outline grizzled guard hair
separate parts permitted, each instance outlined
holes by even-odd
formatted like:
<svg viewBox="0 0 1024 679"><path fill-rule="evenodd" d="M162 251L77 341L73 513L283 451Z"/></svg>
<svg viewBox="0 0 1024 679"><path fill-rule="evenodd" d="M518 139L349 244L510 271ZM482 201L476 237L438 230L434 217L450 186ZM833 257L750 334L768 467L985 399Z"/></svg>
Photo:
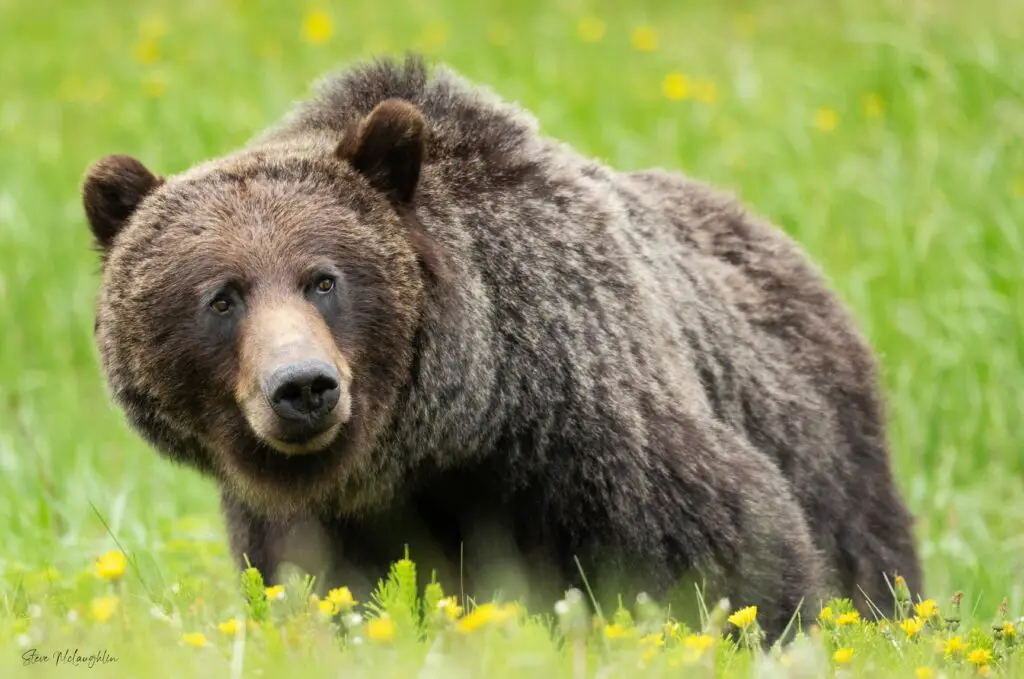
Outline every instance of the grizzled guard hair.
<svg viewBox="0 0 1024 679"><path fill-rule="evenodd" d="M219 481L233 551L274 579L289 562L351 587L362 599L408 544L422 572L486 598L496 588L544 606L586 574L602 603L643 590L664 601L692 600L694 583L738 605L756 604L771 641L802 605L833 595L850 596L862 610L892 611L891 578L898 572L916 592L922 583L909 515L893 481L873 355L838 298L792 240L731 198L680 174L657 170L618 172L541 135L531 116L444 69L410 57L359 64L321 81L318 93L245 148L162 179L128 156L111 156L92 166L83 185L84 207L104 263L95 334L113 397L134 427L161 453Z"/></svg>

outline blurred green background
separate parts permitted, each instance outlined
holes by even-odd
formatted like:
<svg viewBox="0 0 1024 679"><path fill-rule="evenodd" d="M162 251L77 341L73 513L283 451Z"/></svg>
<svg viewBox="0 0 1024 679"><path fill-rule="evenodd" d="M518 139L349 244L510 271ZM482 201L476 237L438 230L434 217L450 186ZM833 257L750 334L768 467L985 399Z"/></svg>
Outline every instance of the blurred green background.
<svg viewBox="0 0 1024 679"><path fill-rule="evenodd" d="M123 423L104 392L91 335L98 269L77 194L87 164L108 152L130 153L163 174L235 148L281 115L324 72L373 53L419 49L535 112L544 131L625 170L655 165L678 169L728 188L801 241L855 311L882 361L897 472L915 515L929 593L938 599L962 588L967 611L990 615L1004 595L1018 612L1024 600L1024 461L1020 424L1024 393L1024 14L1018 1L779 0L775 2L588 2L569 0L477 3L470 0L320 3L205 1L68 2L0 0L0 462L0 574L8 579L25 570L88 568L96 554L114 546L94 507L124 546L195 571L230 572L213 484L159 460Z"/></svg>

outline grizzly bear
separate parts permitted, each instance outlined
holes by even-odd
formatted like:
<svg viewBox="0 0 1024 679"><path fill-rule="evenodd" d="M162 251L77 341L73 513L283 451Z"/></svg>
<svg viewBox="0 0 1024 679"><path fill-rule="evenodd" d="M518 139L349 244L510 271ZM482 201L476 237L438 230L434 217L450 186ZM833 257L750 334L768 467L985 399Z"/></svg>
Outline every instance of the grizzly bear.
<svg viewBox="0 0 1024 679"><path fill-rule="evenodd" d="M284 564L296 564L364 597L408 545L412 558L455 591L549 602L570 586L590 586L598 604L634 594L727 596L733 606L756 605L768 638L776 638L794 615L832 595L851 596L864 613L893 611L892 577L900 573L914 592L922 586L910 517L893 478L873 355L844 306L793 240L725 194L670 170L616 171L542 135L531 116L445 68L412 56L363 62L324 79L317 93L241 150L163 179L129 156L108 156L91 167L83 183L83 203L103 268L94 335L112 396L131 424L157 451L218 480L233 553L273 579Z"/></svg>

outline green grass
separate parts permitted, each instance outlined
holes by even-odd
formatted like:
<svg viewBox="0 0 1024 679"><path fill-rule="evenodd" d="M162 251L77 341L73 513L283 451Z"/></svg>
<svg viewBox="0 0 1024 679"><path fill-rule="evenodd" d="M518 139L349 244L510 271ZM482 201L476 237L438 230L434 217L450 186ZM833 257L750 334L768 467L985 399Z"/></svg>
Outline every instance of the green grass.
<svg viewBox="0 0 1024 679"><path fill-rule="evenodd" d="M215 640L215 623L242 610L212 483L161 461L126 427L107 401L91 337L98 268L77 197L86 164L109 152L131 153L165 174L236 147L277 118L326 70L374 52L419 48L536 112L544 131L625 170L653 165L679 169L729 188L799 239L858 315L882 361L896 469L913 511L930 594L942 603L960 589L965 619L987 627L1004 596L1013 616L1024 610L1024 452L1017 425L1024 410L1024 285L1024 11L1015 0L904 2L889 0L690 2L589 3L578 0L478 3L467 0L338 3L326 8L334 33L323 45L303 40L303 3L184 0L177 4L0 0L0 559L0 673L59 674L53 663L22 668L18 637L27 634L40 649L105 647L119 662L96 671L128 674L153 668L187 677L198 667L227 674L232 648L195 649L178 645L180 633L202 628ZM244 672L288 666L336 677L335 659L356 674L386 665L405 676L420 671L428 646L411 642L339 653L328 643L311 654L280 651L271 633L250 637ZM542 627L528 625L506 638L480 637L476 666L539 673L571 670L571 653L550 643ZM86 622L89 601L110 586L90 575L94 558L115 546L111 533L132 556L115 625ZM891 669L909 677L927 644L891 644L860 639L852 669ZM663 96L662 81L669 72L687 76L691 96L678 102ZM641 24L657 28L657 49L644 52L631 47L630 31ZM604 22L600 41L582 41L577 24L590 15ZM182 627L149 616L154 600L172 604ZM742 653L726 664L738 675L752 662ZM869 95L882 103L880 116L864 109ZM72 607L81 615L77 623L57 624ZM55 585L42 576L51 566L63 575ZM24 617L32 604L42 606L43 618Z"/></svg>

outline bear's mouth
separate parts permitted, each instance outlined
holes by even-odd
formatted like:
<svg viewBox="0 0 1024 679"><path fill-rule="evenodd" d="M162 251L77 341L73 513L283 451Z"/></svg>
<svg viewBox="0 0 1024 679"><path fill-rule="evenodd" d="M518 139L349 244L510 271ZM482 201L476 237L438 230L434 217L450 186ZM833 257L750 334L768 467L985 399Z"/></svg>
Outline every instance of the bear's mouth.
<svg viewBox="0 0 1024 679"><path fill-rule="evenodd" d="M284 430L280 436L263 438L265 443L279 453L287 455L300 455L318 453L331 444L338 435L344 424L340 422L330 422L319 425L312 425L299 428L294 427Z"/></svg>
<svg viewBox="0 0 1024 679"><path fill-rule="evenodd" d="M235 468L241 477L263 487L273 494L275 488L296 490L322 485L341 473L341 468L357 443L359 429L358 418L353 418L346 423L334 425L318 436L299 444L272 443L261 437L243 421L242 430L234 440L228 452Z"/></svg>

